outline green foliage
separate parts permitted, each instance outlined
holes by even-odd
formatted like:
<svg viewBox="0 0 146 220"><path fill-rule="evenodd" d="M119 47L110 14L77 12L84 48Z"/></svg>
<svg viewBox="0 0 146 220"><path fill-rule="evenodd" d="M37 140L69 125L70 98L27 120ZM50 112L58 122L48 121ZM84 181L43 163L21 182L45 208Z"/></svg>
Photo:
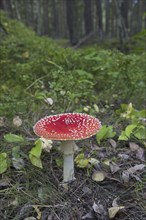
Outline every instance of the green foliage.
<svg viewBox="0 0 146 220"><path fill-rule="evenodd" d="M145 80L145 54L137 55L133 54L127 55L115 50L114 51L106 50L99 50L90 48L83 51L84 59L86 63L87 69L94 74L94 78L96 82L95 86L97 91L99 92L99 96L101 99L105 98L110 100L114 97L112 95L125 99L130 98L135 104L135 98L137 102L141 102L144 98ZM141 95L141 97L138 96L139 92Z"/></svg>
<svg viewBox="0 0 146 220"><path fill-rule="evenodd" d="M137 55L134 54L126 55L116 50L104 50L97 47L92 47L75 51L69 48L63 48L47 37L39 37L30 29L25 27L22 23L14 20L10 20L3 14L1 14L1 22L5 28L7 34L2 37L0 43L0 79L1 83L0 92L0 115L11 117L19 113L26 115L26 114L37 111L41 109L41 112L47 112L52 110L57 112L82 111L85 106L92 105L98 101L103 100L113 101L114 97L118 99L127 99L138 105L142 103L144 99L145 81L145 53ZM49 96L54 101L52 106L47 104L46 100Z"/></svg>
<svg viewBox="0 0 146 220"><path fill-rule="evenodd" d="M121 132L121 134L118 139L121 140L128 140L132 135L136 137L137 139L141 140L145 140L146 138L146 128L142 125L135 124L131 124L127 126L124 131Z"/></svg>
<svg viewBox="0 0 146 220"><path fill-rule="evenodd" d="M96 139L99 145L101 141L104 140L114 137L116 134L116 132L113 132L113 126L108 126L104 125L96 135Z"/></svg>
<svg viewBox="0 0 146 220"><path fill-rule="evenodd" d="M9 133L11 134L8 134L4 135L4 138L7 142L12 143L21 143L25 141L25 140L22 136L13 134Z"/></svg>
<svg viewBox="0 0 146 220"><path fill-rule="evenodd" d="M146 110L143 110L139 111L135 109L134 108L132 104L132 103L128 104L123 104L121 105L121 109L117 110L116 113L120 114L121 117L127 120L129 120L129 124L126 126L125 130L123 130L121 131L121 135L119 136L119 140L127 140L131 137L133 136L138 139L141 140L145 140L146 138L146 129L144 125L143 126L143 121L146 117Z"/></svg>
<svg viewBox="0 0 146 220"><path fill-rule="evenodd" d="M145 46L146 33L146 29L143 30L132 37L131 43L130 46L131 50L135 53L140 53L138 54L145 52L145 48L146 44Z"/></svg>
<svg viewBox="0 0 146 220"><path fill-rule="evenodd" d="M88 158L89 159L85 158L85 157L84 153L81 153L77 155L75 159L75 163L76 163L78 167L83 168L87 168L87 167L89 164L90 159Z"/></svg>
<svg viewBox="0 0 146 220"><path fill-rule="evenodd" d="M56 157L55 161L58 167L62 168L63 166L63 159L57 158Z"/></svg>
<svg viewBox="0 0 146 220"><path fill-rule="evenodd" d="M133 103L128 103L130 104L121 104L121 108L117 110L116 111L117 114L120 114L121 117L132 120L134 122L139 122L140 119L145 118L146 118L146 110L143 110L139 111L135 109L134 108L132 104Z"/></svg>
<svg viewBox="0 0 146 220"><path fill-rule="evenodd" d="M4 173L7 169L8 167L7 154L8 153L0 153L0 174Z"/></svg>
<svg viewBox="0 0 146 220"><path fill-rule="evenodd" d="M38 139L35 143L35 145L31 150L29 153L29 158L32 164L37 167L42 168L42 163L40 157L41 157L42 149L42 145L41 140Z"/></svg>
<svg viewBox="0 0 146 220"><path fill-rule="evenodd" d="M20 157L20 146L16 146L12 148L12 157L16 159L19 159Z"/></svg>

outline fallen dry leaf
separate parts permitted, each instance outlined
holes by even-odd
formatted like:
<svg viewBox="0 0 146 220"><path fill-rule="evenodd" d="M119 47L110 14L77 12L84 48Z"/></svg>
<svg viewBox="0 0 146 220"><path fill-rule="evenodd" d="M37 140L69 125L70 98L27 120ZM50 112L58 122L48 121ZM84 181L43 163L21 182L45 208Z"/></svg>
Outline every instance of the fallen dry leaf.
<svg viewBox="0 0 146 220"><path fill-rule="evenodd" d="M122 174L122 179L124 183L128 183L129 181L129 173L127 171L123 171Z"/></svg>
<svg viewBox="0 0 146 220"><path fill-rule="evenodd" d="M99 164L100 162L100 161L94 158L90 158L89 161L90 164L95 165Z"/></svg>
<svg viewBox="0 0 146 220"><path fill-rule="evenodd" d="M87 220L86 219L88 220L91 219L91 220L95 217L94 216L92 212L90 212L88 213L83 216L82 217L83 220Z"/></svg>
<svg viewBox="0 0 146 220"><path fill-rule="evenodd" d="M105 175L103 172L99 171L95 171L92 175L92 179L97 182L100 182L104 180L106 176Z"/></svg>
<svg viewBox="0 0 146 220"><path fill-rule="evenodd" d="M8 187L10 183L9 179L5 178L3 179L1 179L0 182L0 188L7 187Z"/></svg>
<svg viewBox="0 0 146 220"><path fill-rule="evenodd" d="M23 220L38 220L34 217L28 217Z"/></svg>
<svg viewBox="0 0 146 220"><path fill-rule="evenodd" d="M140 165L135 165L135 166L128 169L127 170L129 174L133 174L137 171L141 170L146 166L143 164L138 164Z"/></svg>
<svg viewBox="0 0 146 220"><path fill-rule="evenodd" d="M86 186L84 186L82 190L84 194L92 194L92 193L91 189Z"/></svg>
<svg viewBox="0 0 146 220"><path fill-rule="evenodd" d="M128 183L129 182L130 174L132 176L139 181L139 177L136 177L136 175L133 175L134 173L138 171L143 169L145 166L144 164L138 164L140 165L136 165L133 167L129 168L126 170L122 172L122 181L123 179L124 183Z"/></svg>
<svg viewBox="0 0 146 220"><path fill-rule="evenodd" d="M117 197L113 200L112 205L114 207L118 207L118 205L117 200L120 198Z"/></svg>
<svg viewBox="0 0 146 220"><path fill-rule="evenodd" d="M103 161L103 164L107 166L110 166L110 163L111 161L107 159Z"/></svg>
<svg viewBox="0 0 146 220"><path fill-rule="evenodd" d="M120 170L120 168L116 163L112 162L110 164L110 169L112 173L115 173Z"/></svg>
<svg viewBox="0 0 146 220"><path fill-rule="evenodd" d="M136 158L141 160L145 160L144 149L139 146L140 145L133 143L135 142L130 142L129 145L131 151L134 152L135 152L136 156Z"/></svg>
<svg viewBox="0 0 146 220"><path fill-rule="evenodd" d="M108 208L108 212L110 220L111 219L115 217L115 216L118 212L120 210L126 207L122 206L117 206L119 207L114 207Z"/></svg>
<svg viewBox="0 0 146 220"><path fill-rule="evenodd" d="M99 204L95 203L95 200L92 207L94 211L94 212L102 215L105 215L106 213L105 209L103 205L98 203Z"/></svg>
<svg viewBox="0 0 146 220"><path fill-rule="evenodd" d="M120 153L119 152L118 157L125 160L129 159L129 155L128 155L124 153Z"/></svg>
<svg viewBox="0 0 146 220"><path fill-rule="evenodd" d="M112 139L110 139L108 140L112 147L115 149L117 145L116 141Z"/></svg>
<svg viewBox="0 0 146 220"><path fill-rule="evenodd" d="M51 213L47 218L47 220L53 220L53 215Z"/></svg>

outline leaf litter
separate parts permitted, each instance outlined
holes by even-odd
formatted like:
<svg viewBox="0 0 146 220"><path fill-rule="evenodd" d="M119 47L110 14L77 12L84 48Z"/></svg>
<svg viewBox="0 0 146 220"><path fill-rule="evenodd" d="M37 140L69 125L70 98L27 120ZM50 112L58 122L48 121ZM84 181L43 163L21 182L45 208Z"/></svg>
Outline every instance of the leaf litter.
<svg viewBox="0 0 146 220"><path fill-rule="evenodd" d="M145 215L144 208L144 191L145 187L142 184L146 175L145 164L145 152L144 148L133 142L129 142L128 149L126 145L121 147L116 141L110 141L111 148L107 145L102 147L94 148L93 147L91 155L91 146L95 146L94 139L90 146L85 140L79 143L80 146L87 146L84 154L83 163L87 159L90 166L75 167L76 175L76 180L70 184L67 191L60 187L58 187L58 183L61 182L62 173L62 169L59 168L55 161L51 161L51 158L55 158L57 153L60 160L60 152L52 148L52 143L43 141L43 149L48 151L44 159L44 169L35 169L32 165L28 167L27 162L23 168L23 161L21 164L20 158L24 159L22 156L19 158L15 158L15 166L13 162L14 173L12 172L9 177L7 183L5 174L0 186L1 191L6 190L11 191L16 190L18 187L20 192L17 191L10 196L2 193L4 202L9 198L11 206L14 211L13 217L19 216L23 219L27 220L34 219L39 219L44 220L49 219L56 220L58 219L63 220L65 219L70 220L89 219L93 220L114 219L120 220L130 216L131 219L136 220L137 216L141 217L138 219L144 219ZM19 143L19 138L16 136L10 135L5 137L9 144L9 142ZM137 183L141 184L137 191L135 186L133 185ZM1 219L4 219L3 211L4 209L2 205ZM11 212L7 209L8 220ZM38 189L44 189L42 193L40 190L38 194ZM27 172L27 176L23 170L24 168ZM20 181L23 188L19 187ZM20 139L20 143L24 143ZM16 200L17 202L13 205ZM33 207L34 204L35 210Z"/></svg>

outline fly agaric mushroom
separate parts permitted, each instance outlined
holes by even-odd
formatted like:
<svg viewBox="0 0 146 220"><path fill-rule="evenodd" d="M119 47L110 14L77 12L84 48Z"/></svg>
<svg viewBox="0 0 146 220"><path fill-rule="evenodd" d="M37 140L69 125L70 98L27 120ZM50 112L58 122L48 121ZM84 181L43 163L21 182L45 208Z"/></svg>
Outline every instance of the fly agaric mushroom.
<svg viewBox="0 0 146 220"><path fill-rule="evenodd" d="M74 159L73 159L76 146L74 140L86 139L94 135L98 132L101 127L101 123L98 119L86 114L82 113L65 113L63 114L53 115L45 117L41 119L35 124L33 129L34 129L35 134L46 139L53 140L62 140L61 149L64 155L63 176L63 181L64 183L69 182L75 179L74 176Z"/></svg>

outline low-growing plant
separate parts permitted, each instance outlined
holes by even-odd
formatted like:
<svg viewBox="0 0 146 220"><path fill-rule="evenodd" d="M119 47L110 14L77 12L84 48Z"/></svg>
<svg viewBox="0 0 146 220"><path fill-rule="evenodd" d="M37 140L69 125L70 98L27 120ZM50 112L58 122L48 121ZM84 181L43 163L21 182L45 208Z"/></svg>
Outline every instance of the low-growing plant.
<svg viewBox="0 0 146 220"><path fill-rule="evenodd" d="M134 137L142 141L146 139L146 129L145 124L146 114L146 110L143 110L139 111L135 109L134 108L132 104L133 103L128 104L122 104L120 109L115 112L121 115L120 116L124 119L125 119L129 122L127 126L126 126L124 130L122 130L120 136L119 135L119 140L128 140L130 138Z"/></svg>
<svg viewBox="0 0 146 220"><path fill-rule="evenodd" d="M4 14L1 14L1 22L8 33L1 38L0 47L0 60L0 79L1 83L0 92L0 115L5 116L13 116L19 113L24 114L41 109L43 113L49 109L59 112L78 111L82 111L84 106L91 105L102 99L106 100L113 101L115 96L119 100L124 99L129 100L138 105L143 102L145 95L145 54L132 54L126 55L116 50L105 50L95 46L81 49L77 51L74 50L60 47L55 41L46 37L39 37L30 29L23 24L17 21L8 19ZM48 106L44 101L49 97L54 101L53 106Z"/></svg>
<svg viewBox="0 0 146 220"><path fill-rule="evenodd" d="M96 134L96 139L98 144L100 144L101 141L106 140L112 138L116 135L116 132L113 131L113 126L109 126L103 125L99 132Z"/></svg>

